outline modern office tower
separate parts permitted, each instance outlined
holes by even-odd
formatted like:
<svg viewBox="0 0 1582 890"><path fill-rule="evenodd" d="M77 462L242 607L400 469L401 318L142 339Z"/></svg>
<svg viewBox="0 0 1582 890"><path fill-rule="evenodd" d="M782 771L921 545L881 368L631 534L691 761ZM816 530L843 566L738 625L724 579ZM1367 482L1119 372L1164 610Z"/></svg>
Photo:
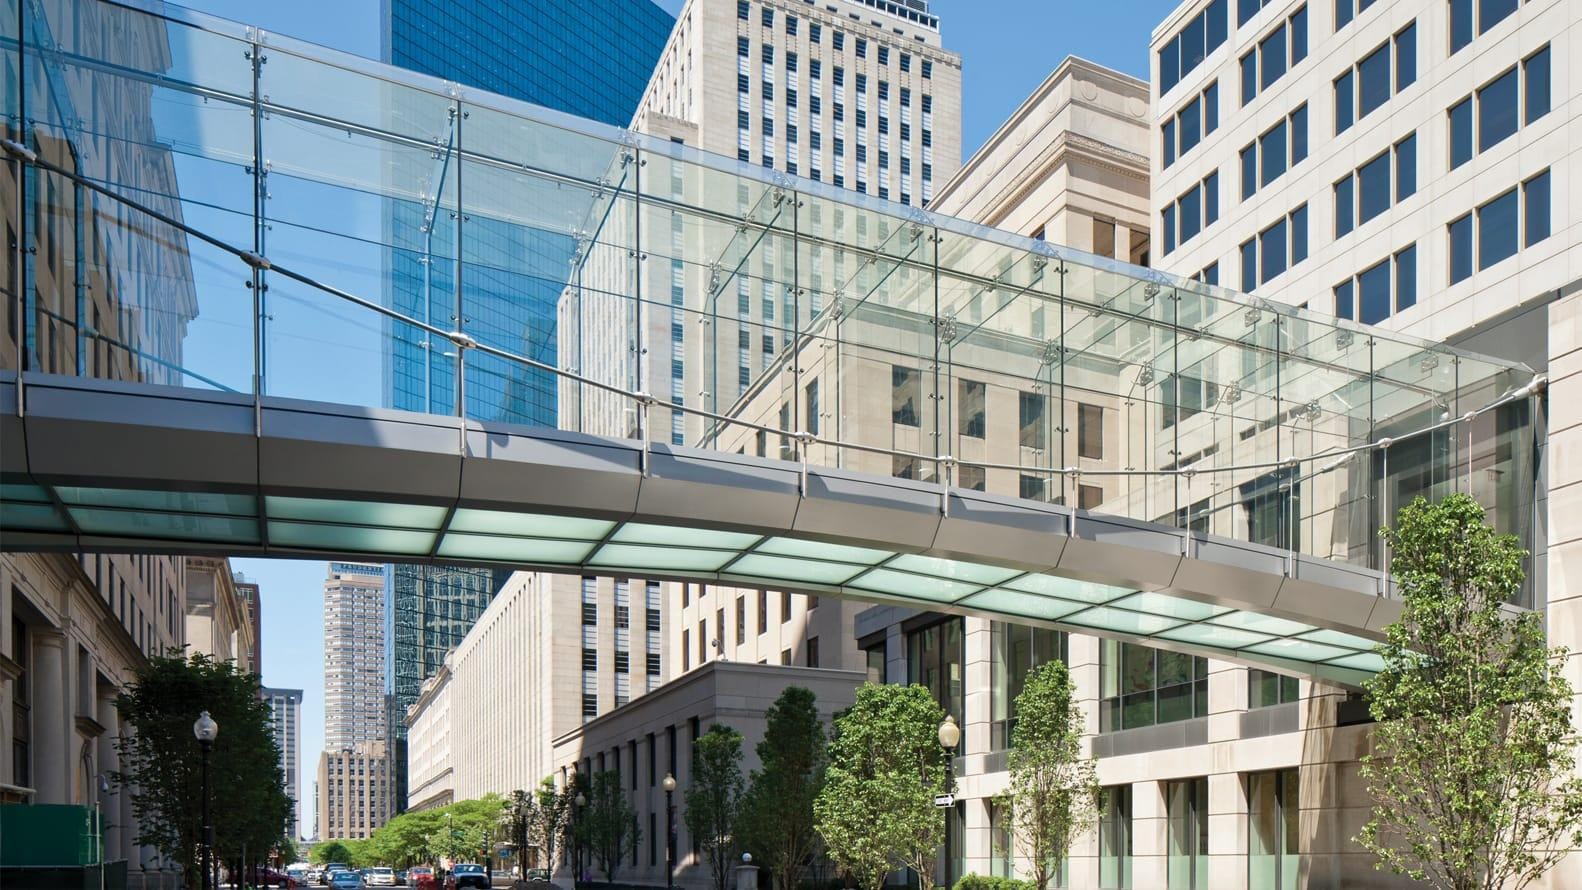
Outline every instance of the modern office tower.
<svg viewBox="0 0 1582 890"><path fill-rule="evenodd" d="M252 672L256 675L262 675L261 612L261 592L258 584L247 581L243 573L237 572L234 576L234 585L238 596L241 600L250 629L252 643L250 665Z"/></svg>
<svg viewBox="0 0 1582 890"><path fill-rule="evenodd" d="M394 797L394 767L385 741L360 742L337 750L327 749L321 753L317 774L318 793L320 797L317 829L319 838L352 839L367 838L398 812Z"/></svg>
<svg viewBox="0 0 1582 890"><path fill-rule="evenodd" d="M674 20L650 0L532 0L514 3L480 0L437 4L420 0L390 0L382 5L382 50L385 61L472 87L616 125L628 124ZM535 228L522 208L490 215L477 200L464 222L452 215L458 190L488 188L487 171L479 164L455 165L456 149L467 144L469 118L450 117L434 159L426 153L398 160L397 175L431 183L425 200L388 204L387 302L404 313L463 329L482 342L555 366L554 305L566 280L575 245L571 239ZM404 712L416 701L422 686L487 607L502 581L489 571L456 567L395 565L390 568L389 610L391 734L398 765L398 784L404 782ZM473 353L466 362L466 412L476 419L554 426L556 419L554 376ZM458 387L453 359L425 337L395 336L386 369L391 408L446 412L455 411ZM469 122L488 139L490 119L484 115Z"/></svg>
<svg viewBox="0 0 1582 890"><path fill-rule="evenodd" d="M407 712L409 773L408 808L423 809L492 792L531 788L552 772L554 741L590 721L659 687L667 677L664 653L668 620L660 582L520 571L512 575L480 619L435 675L425 682L419 700Z"/></svg>
<svg viewBox="0 0 1582 890"><path fill-rule="evenodd" d="M382 741L387 737L384 689L384 566L375 564L331 562L323 590L324 600L325 748L328 752L346 749L359 742Z"/></svg>
<svg viewBox="0 0 1582 890"><path fill-rule="evenodd" d="M300 714L303 697L303 689L281 689L262 687L259 693L271 708L271 722L275 741L281 753L281 766L284 790L293 803L287 837L293 840L298 838L300 787Z"/></svg>

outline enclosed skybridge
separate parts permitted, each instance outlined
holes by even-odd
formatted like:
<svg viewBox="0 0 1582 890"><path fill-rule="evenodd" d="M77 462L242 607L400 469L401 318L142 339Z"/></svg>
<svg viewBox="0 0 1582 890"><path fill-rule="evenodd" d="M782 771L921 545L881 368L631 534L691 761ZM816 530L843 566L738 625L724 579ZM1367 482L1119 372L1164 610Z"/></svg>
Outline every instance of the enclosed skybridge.
<svg viewBox="0 0 1582 890"><path fill-rule="evenodd" d="M1533 539L1536 378L1528 369L963 222L810 179L792 179L671 142L608 128L182 10L66 0L29 4L4 23L6 126L0 196L16 248L3 255L7 326L0 380L0 545L9 550L210 553L516 567L781 589L1033 622L1354 684L1380 666L1371 646L1398 612L1378 531L1412 497L1471 491L1500 528ZM899 104L896 121L927 133L929 113ZM920 204L933 189L924 172L902 198ZM1365 274L1358 305L1381 298Z"/></svg>

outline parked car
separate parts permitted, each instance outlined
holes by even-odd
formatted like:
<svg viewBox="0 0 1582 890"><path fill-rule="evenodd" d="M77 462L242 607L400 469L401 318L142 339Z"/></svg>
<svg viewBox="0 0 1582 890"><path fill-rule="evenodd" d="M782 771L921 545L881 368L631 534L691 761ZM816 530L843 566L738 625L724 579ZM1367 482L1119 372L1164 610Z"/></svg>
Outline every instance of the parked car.
<svg viewBox="0 0 1582 890"><path fill-rule="evenodd" d="M551 881L551 873L549 869L539 868L529 868L526 873L526 881L530 883L538 882L547 883Z"/></svg>
<svg viewBox="0 0 1582 890"><path fill-rule="evenodd" d="M362 877L358 872L347 869L334 871L330 877L328 886L333 890L365 890L366 885Z"/></svg>
<svg viewBox="0 0 1582 890"><path fill-rule="evenodd" d="M322 868L314 866L306 871L304 879L307 884L314 885L322 885L325 881L325 872Z"/></svg>
<svg viewBox="0 0 1582 890"><path fill-rule="evenodd" d="M279 888L279 890L296 890L299 884L297 879L286 873L262 867L257 873L258 883L262 886Z"/></svg>
<svg viewBox="0 0 1582 890"><path fill-rule="evenodd" d="M437 884L433 868L424 866L409 868L406 873L406 882L416 890L436 890Z"/></svg>
<svg viewBox="0 0 1582 890"><path fill-rule="evenodd" d="M490 880L483 866L471 863L463 863L453 866L446 882L446 890L462 890L469 887L479 888L479 890L490 890Z"/></svg>
<svg viewBox="0 0 1582 890"><path fill-rule="evenodd" d="M369 886L395 886L396 880L394 871L388 867L374 867L367 870L366 879Z"/></svg>
<svg viewBox="0 0 1582 890"><path fill-rule="evenodd" d="M398 885L407 885L407 870L403 869L395 871L395 880Z"/></svg>

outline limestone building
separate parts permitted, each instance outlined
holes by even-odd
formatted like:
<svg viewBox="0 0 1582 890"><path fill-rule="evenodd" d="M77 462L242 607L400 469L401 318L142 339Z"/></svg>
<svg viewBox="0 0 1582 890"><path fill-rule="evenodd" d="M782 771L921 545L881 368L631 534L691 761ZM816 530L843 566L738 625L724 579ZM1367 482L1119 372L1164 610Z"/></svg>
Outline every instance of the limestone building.
<svg viewBox="0 0 1582 890"><path fill-rule="evenodd" d="M323 839L359 839L369 837L396 813L394 766L384 740L358 742L346 748L322 751L317 770L317 781L319 800L317 836Z"/></svg>
<svg viewBox="0 0 1582 890"><path fill-rule="evenodd" d="M256 621L240 587L235 583L228 558L186 557L188 583L185 622L185 640L192 649L222 661L233 661L240 671L257 673ZM252 594L256 599L257 587L252 584Z"/></svg>

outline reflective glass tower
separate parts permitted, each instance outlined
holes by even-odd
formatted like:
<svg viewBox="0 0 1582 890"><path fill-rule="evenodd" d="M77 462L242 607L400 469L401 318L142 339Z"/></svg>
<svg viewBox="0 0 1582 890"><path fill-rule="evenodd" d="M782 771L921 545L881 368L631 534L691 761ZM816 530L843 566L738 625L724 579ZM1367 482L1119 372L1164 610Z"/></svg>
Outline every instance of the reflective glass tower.
<svg viewBox="0 0 1582 890"><path fill-rule="evenodd" d="M382 0L383 60L412 70L621 127L630 122L675 20L648 0ZM462 330L482 342L552 365L556 364L555 307L570 270L575 241L516 221L469 215L459 221L453 211L467 186L468 162L459 160L457 146L467 146L467 119L451 117L424 171L411 171L431 184L424 199L387 202L387 301L399 311ZM503 579L487 569L392 565L387 589L389 721L398 767L396 799L405 805L404 713L421 689L486 608ZM557 414L553 376L474 354L467 359L464 399L468 417L554 426ZM453 357L442 344L394 330L386 363L386 394L392 408L443 413L454 411L458 394ZM396 109L397 114L431 114L433 109Z"/></svg>

